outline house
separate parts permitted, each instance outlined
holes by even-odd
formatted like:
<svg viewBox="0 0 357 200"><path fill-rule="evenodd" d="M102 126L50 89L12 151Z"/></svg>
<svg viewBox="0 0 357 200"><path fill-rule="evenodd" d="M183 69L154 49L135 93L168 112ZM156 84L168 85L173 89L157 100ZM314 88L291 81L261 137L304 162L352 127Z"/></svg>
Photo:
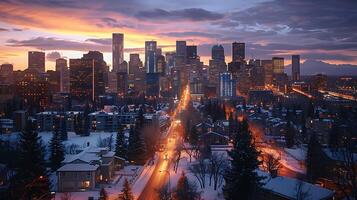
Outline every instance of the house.
<svg viewBox="0 0 357 200"><path fill-rule="evenodd" d="M199 137L200 145L205 145L203 146L210 145L228 145L229 139L229 137L225 135L213 131L209 131L205 133L200 135Z"/></svg>
<svg viewBox="0 0 357 200"><path fill-rule="evenodd" d="M116 157L114 152L110 151L106 148L99 148L90 146L85 149L81 152L77 154L73 155L67 155L63 162L63 166L57 170L58 188L57 188L59 192L77 191L90 190L94 189L100 183L107 183L114 178L114 171L120 168L124 167L125 160L119 157Z"/></svg>
<svg viewBox="0 0 357 200"><path fill-rule="evenodd" d="M324 200L333 200L334 198L335 192L331 190L306 182L300 180L287 177L280 176L272 177L268 173L258 170L258 175L264 178L262 181L264 184L262 187L262 191L258 193L258 197L257 200L290 200L303 199Z"/></svg>

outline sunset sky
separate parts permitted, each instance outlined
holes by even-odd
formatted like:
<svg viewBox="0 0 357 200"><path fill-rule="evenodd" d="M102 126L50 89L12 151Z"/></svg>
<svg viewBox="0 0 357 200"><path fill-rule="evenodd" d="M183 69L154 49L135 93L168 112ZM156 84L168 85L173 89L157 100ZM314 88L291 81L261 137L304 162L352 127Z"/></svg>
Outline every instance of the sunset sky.
<svg viewBox="0 0 357 200"><path fill-rule="evenodd" d="M106 62L111 66L111 33L120 32L125 34L125 57L127 61L130 53L143 53L144 40L157 40L164 52L174 50L175 40L187 40L189 44L198 45L201 58L207 63L211 48L213 44L223 44L229 62L231 51L230 44L234 41L246 42L248 58L259 58L266 59L275 56L284 56L289 64L290 54L300 54L303 59L320 60L331 63L357 64L357 0L272 0L268 1L262 0L227 0L112 0L105 1L91 0L80 1L76 0L54 0L50 1L36 0L0 0L0 63L13 63L15 69L22 69L27 68L27 51L44 49L47 55L46 69L54 69L54 60L59 57L78 58L87 50L98 50L104 53Z"/></svg>

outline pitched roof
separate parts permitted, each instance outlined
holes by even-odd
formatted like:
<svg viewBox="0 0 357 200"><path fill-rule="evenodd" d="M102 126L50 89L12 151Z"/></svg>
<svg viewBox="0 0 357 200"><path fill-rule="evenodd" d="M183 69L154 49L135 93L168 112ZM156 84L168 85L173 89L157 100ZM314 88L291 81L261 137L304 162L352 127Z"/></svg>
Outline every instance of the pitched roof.
<svg viewBox="0 0 357 200"><path fill-rule="evenodd" d="M56 171L61 172L69 171L76 172L82 171L80 172L87 171L95 171L97 170L99 166L98 165L82 164L67 164L63 166Z"/></svg>

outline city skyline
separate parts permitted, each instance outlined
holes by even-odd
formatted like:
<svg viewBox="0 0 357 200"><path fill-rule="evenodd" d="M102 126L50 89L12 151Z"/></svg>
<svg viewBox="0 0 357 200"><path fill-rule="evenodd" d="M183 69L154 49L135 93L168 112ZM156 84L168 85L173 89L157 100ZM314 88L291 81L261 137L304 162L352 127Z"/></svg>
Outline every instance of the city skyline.
<svg viewBox="0 0 357 200"><path fill-rule="evenodd" d="M218 3L213 1L206 4L201 1L185 4L155 0L146 2L115 2L108 1L99 3L91 1L85 3L68 1L63 2L59 1L46 2L38 1L4 1L0 3L0 14L2 18L0 22L0 63L14 63L14 70L27 68L27 51L34 51L44 49L46 53L46 69L54 69L55 65L54 60L59 57L78 58L85 52L89 50L97 50L104 53L104 60L112 67L112 58L111 33L124 33L125 47L124 60L129 61L129 53L140 53L140 57L144 61L144 47L145 41L155 40L164 52L175 51L175 40L186 40L189 45L197 45L198 54L207 65L210 57L212 45L222 44L225 51L226 60L231 60L231 43L235 41L246 43L246 58L254 58L267 59L275 56L284 57L286 66L291 63L291 55L296 54L301 55L301 61L310 60L317 60L332 64L356 64L356 16L352 10L357 3L350 1L345 1L336 5L335 1L316 1L312 2L304 1L255 1L247 3L242 1ZM269 17L261 17L269 15L274 10L279 14ZM60 13L68 13L72 16L65 16Z"/></svg>

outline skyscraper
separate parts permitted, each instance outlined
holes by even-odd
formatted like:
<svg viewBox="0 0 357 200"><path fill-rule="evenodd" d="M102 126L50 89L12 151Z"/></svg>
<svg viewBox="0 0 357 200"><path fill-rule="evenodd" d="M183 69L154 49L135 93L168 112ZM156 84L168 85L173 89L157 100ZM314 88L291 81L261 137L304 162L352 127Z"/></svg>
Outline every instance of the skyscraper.
<svg viewBox="0 0 357 200"><path fill-rule="evenodd" d="M264 69L264 73L265 77L264 80L265 84L267 84L271 85L273 81L273 67L272 60L263 60L262 59L261 64Z"/></svg>
<svg viewBox="0 0 357 200"><path fill-rule="evenodd" d="M14 81L13 65L11 64L2 64L0 67L0 84L12 85Z"/></svg>
<svg viewBox="0 0 357 200"><path fill-rule="evenodd" d="M299 81L300 79L300 55L292 55L292 80L295 81Z"/></svg>
<svg viewBox="0 0 357 200"><path fill-rule="evenodd" d="M233 42L232 45L232 61L235 62L240 62L244 60L245 58L245 43L243 43Z"/></svg>
<svg viewBox="0 0 357 200"><path fill-rule="evenodd" d="M89 100L96 101L101 94L102 96L105 92L104 73L105 62L104 62L102 53L95 51L91 51L88 53L83 55L82 59L70 59L70 92L73 98L79 101L87 101Z"/></svg>
<svg viewBox="0 0 357 200"><path fill-rule="evenodd" d="M157 46L157 42L155 41L146 41L145 44L145 64L146 72L149 73L155 73L157 72L156 65L156 60Z"/></svg>
<svg viewBox="0 0 357 200"><path fill-rule="evenodd" d="M186 46L186 58L189 59L196 59L197 57L197 46L193 45L189 46Z"/></svg>
<svg viewBox="0 0 357 200"><path fill-rule="evenodd" d="M273 70L273 74L283 74L284 72L284 58L280 57L274 57L272 58Z"/></svg>
<svg viewBox="0 0 357 200"><path fill-rule="evenodd" d="M120 71L120 65L124 60L124 34L120 33L113 33L112 36L112 57L113 71L117 72Z"/></svg>
<svg viewBox="0 0 357 200"><path fill-rule="evenodd" d="M212 48L211 57L212 55L212 60L225 61L224 49L222 45L214 45Z"/></svg>
<svg viewBox="0 0 357 200"><path fill-rule="evenodd" d="M29 51L28 54L28 68L30 69L34 69L38 71L40 73L44 73L45 71L45 54L44 52L34 51Z"/></svg>
<svg viewBox="0 0 357 200"><path fill-rule="evenodd" d="M219 86L219 91L220 97L225 98L232 98L236 96L236 85L234 80L232 76L232 73L228 72L222 72L224 73L220 73Z"/></svg>
<svg viewBox="0 0 357 200"><path fill-rule="evenodd" d="M186 58L186 41L176 41L176 55L177 57L181 57L184 61Z"/></svg>
<svg viewBox="0 0 357 200"><path fill-rule="evenodd" d="M139 54L130 54L129 59L129 74L135 74L139 72L139 67L140 69L142 67L142 63L140 59Z"/></svg>
<svg viewBox="0 0 357 200"><path fill-rule="evenodd" d="M58 58L60 59L56 59L56 67L55 65L56 71L58 71L60 74L60 91L68 93L69 91L70 84L69 75L69 71L67 63L67 60L63 58Z"/></svg>

